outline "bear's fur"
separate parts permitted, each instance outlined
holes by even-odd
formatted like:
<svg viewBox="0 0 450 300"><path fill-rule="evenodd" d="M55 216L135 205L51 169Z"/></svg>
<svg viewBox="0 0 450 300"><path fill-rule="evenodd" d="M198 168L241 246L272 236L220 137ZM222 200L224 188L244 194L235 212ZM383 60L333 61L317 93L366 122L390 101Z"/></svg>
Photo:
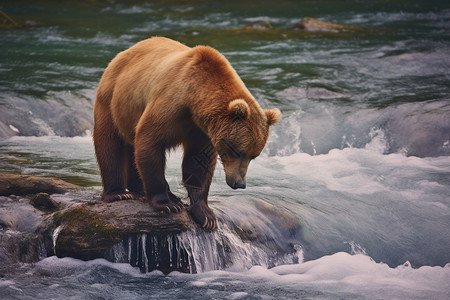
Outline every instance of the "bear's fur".
<svg viewBox="0 0 450 300"><path fill-rule="evenodd" d="M94 145L104 188L102 199L107 202L143 197L156 211L177 212L184 208L180 199L171 193L164 175L166 160L165 156L166 150L182 144L184 151L182 170L183 182L190 199L189 212L195 221L207 229L213 229L217 226L214 214L207 204L207 197L218 154L224 166L227 184L234 189L245 188L245 178L249 161L260 154L268 138L269 126L277 122L281 115L278 109L262 110L229 63L219 52L209 47L201 46L190 48L167 38L155 37L140 42L117 55L105 70L98 87L94 110Z"/></svg>

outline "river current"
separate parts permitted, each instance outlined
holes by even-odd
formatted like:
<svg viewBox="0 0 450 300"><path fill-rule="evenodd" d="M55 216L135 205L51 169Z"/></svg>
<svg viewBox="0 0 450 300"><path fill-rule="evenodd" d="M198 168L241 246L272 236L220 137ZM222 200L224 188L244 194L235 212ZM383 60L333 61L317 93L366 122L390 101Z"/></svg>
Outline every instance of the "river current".
<svg viewBox="0 0 450 300"><path fill-rule="evenodd" d="M450 299L450 5L444 1L282 1L275 2L168 1L62 1L2 1L0 9L25 27L0 26L0 171L56 177L84 186L92 198L101 193L100 181L92 143L93 105L97 85L104 69L115 54L150 36L167 36L191 46L202 44L214 47L226 56L263 108L279 107L284 118L271 129L269 140L262 154L251 163L247 176L247 190L232 191L226 184L223 169L219 163L210 190L209 202L219 219L219 229L213 233L185 233L178 237L197 262L197 274L143 272L119 259L114 262L101 259L86 262L69 258L44 257L35 264L23 264L0 275L0 299L320 299ZM291 29L302 17L312 17L328 22L356 26L360 30L305 32ZM166 174L171 189L186 201L187 194L181 184L181 153L179 149L170 154ZM258 21L268 21L273 28L266 30L243 28ZM226 243L227 261L221 261L219 251ZM74 195L54 195L55 200L65 201Z"/></svg>

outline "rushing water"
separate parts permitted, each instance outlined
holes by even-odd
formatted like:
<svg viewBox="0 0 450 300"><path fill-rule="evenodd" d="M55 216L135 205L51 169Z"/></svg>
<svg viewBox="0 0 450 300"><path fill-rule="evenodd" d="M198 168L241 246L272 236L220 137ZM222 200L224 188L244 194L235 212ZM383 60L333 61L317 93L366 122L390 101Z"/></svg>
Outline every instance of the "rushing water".
<svg viewBox="0 0 450 300"><path fill-rule="evenodd" d="M265 151L249 166L247 190L233 191L227 187L221 165L217 168L210 192L210 204L220 219L219 229L213 233L185 233L177 237L197 264L196 274L150 272L145 274L126 263L97 260L87 262L49 257L0 274L0 298L37 299L63 298L78 299L144 299L149 298L192 299L450 299L450 5L444 1L289 1L228 1L109 1L39 1L1 1L0 9L19 22L34 25L18 28L3 26L0 31L0 171L58 177L87 187L92 195L98 195L100 182L90 134L93 124L92 111L97 83L108 62L120 51L147 37L158 35L171 37L188 45L207 44L221 51L230 61L263 108L279 107L283 113L283 120L273 127ZM291 30L292 25L305 16L363 28L355 32L304 32ZM186 194L180 184L180 150L170 154L167 178L173 190L185 198ZM243 29L245 25L261 20L269 21L274 28L266 31ZM64 200L66 196L56 194L55 199Z"/></svg>

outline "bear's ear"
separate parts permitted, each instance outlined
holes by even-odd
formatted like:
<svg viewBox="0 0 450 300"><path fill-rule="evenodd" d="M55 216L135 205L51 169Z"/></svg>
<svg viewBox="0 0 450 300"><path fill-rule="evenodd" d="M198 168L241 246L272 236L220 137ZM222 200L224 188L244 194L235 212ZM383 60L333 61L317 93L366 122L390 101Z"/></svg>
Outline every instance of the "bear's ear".
<svg viewBox="0 0 450 300"><path fill-rule="evenodd" d="M248 118L250 113L250 109L247 103L242 99L238 99L231 101L228 106L228 109L232 117L235 118L239 119L244 120Z"/></svg>
<svg viewBox="0 0 450 300"><path fill-rule="evenodd" d="M266 114L267 120L269 126L274 124L281 120L281 113L279 109L275 108L276 109L268 109L264 110L265 114Z"/></svg>

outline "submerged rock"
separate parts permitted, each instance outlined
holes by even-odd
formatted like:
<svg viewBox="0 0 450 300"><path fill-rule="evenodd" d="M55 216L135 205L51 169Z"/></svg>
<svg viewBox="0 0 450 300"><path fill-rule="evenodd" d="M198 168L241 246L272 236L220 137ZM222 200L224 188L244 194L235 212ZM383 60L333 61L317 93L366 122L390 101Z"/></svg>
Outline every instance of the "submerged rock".
<svg viewBox="0 0 450 300"><path fill-rule="evenodd" d="M344 25L326 22L316 19L308 17L305 17L300 21L293 26L293 29L297 30L316 31L328 31L332 32L349 31L356 31L361 30L361 28L354 26Z"/></svg>
<svg viewBox="0 0 450 300"><path fill-rule="evenodd" d="M244 26L243 29L247 29L264 30L269 30L273 28L270 22L262 20L263 21L258 21Z"/></svg>

